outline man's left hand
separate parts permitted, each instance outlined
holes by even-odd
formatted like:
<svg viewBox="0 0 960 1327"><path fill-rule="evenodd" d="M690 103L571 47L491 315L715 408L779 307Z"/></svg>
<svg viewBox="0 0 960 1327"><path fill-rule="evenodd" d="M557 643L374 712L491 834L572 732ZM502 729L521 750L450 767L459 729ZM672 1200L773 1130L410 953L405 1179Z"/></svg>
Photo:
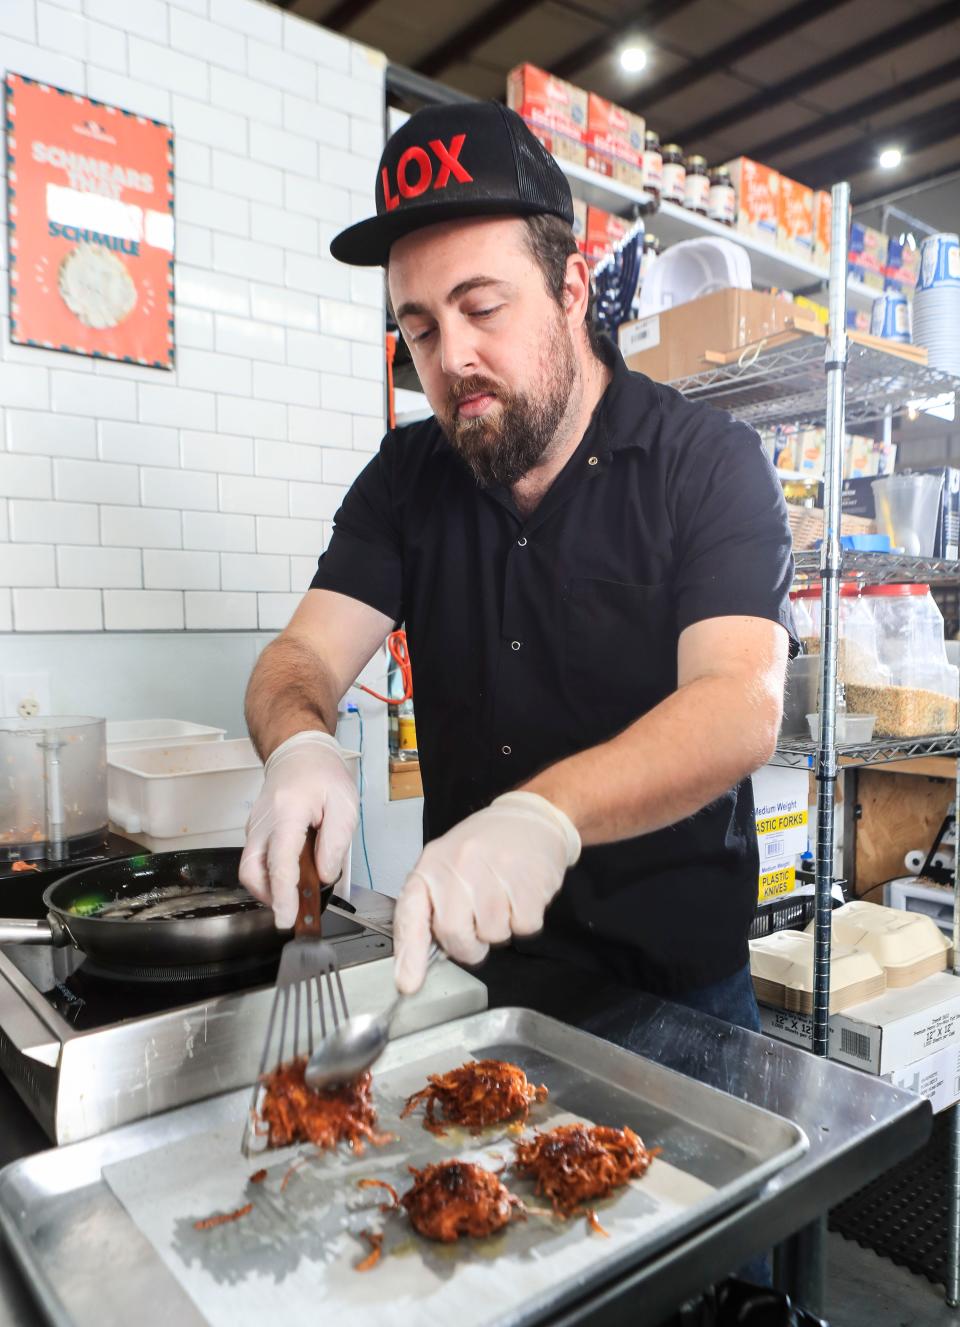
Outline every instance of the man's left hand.
<svg viewBox="0 0 960 1327"><path fill-rule="evenodd" d="M490 806L466 818L440 838L429 843L403 886L394 914L395 976L398 989L406 995L415 992L423 983L431 932L450 957L471 966L485 959L491 944L504 943L513 935L531 935L542 929L546 908L563 883L567 869L580 858L581 838L569 817L546 798L529 792L511 792L496 798Z"/></svg>

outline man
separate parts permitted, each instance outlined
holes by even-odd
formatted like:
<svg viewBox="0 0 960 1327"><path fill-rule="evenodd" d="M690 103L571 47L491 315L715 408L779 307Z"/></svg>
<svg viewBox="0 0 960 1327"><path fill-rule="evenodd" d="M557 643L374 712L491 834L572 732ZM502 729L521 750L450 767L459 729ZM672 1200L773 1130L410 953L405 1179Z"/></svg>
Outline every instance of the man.
<svg viewBox="0 0 960 1327"><path fill-rule="evenodd" d="M333 256L351 264L386 266L390 300L435 418L391 433L346 496L311 588L285 631L261 656L246 697L249 729L266 763L265 788L251 816L240 878L289 927L296 914L297 857L308 825L316 825L319 874L334 880L356 827L357 796L334 737L338 701L394 625L405 622L414 670L427 845L401 891L395 916L396 984L407 993L421 985L431 932L451 957L472 966L509 941L480 972L498 971L518 999L567 1014L571 992L647 989L756 1028L746 937L756 900L757 860L749 774L770 759L778 731L789 638L790 537L780 489L753 430L627 370L615 347L591 329L589 272L573 238L570 187L554 161L513 112L491 103L422 109L387 142L376 181L376 216L348 228L331 243Z"/></svg>

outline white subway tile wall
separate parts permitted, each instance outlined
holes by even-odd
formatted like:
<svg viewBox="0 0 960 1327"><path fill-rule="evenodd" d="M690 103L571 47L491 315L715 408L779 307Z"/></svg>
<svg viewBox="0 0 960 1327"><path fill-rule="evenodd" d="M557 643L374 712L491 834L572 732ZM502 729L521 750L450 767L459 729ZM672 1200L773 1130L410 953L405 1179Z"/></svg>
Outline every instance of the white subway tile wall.
<svg viewBox="0 0 960 1327"><path fill-rule="evenodd" d="M285 624L309 582L344 493L379 442L384 419L383 284L380 272L352 273L329 258L328 242L339 227L372 210L375 168L382 145L384 59L378 53L256 0L92 0L9 0L0 6L4 66L169 122L176 129L176 369L170 373L13 346L5 325L0 340L0 631L276 630ZM1 221L0 267L7 268L6 223Z"/></svg>

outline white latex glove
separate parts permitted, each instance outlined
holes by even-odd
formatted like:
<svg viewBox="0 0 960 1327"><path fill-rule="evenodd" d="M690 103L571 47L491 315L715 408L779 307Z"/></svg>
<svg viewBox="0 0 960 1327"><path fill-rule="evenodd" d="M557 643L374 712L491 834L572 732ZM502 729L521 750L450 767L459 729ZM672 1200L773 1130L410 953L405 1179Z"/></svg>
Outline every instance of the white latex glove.
<svg viewBox="0 0 960 1327"><path fill-rule="evenodd" d="M411 995L423 984L431 933L450 957L472 966L482 962L491 945L509 940L512 935L531 935L542 929L546 908L563 883L567 869L577 861L582 847L579 834L567 815L539 794L512 791L495 799L490 806L469 816L444 835L427 844L400 892L394 915L395 981L400 992Z"/></svg>
<svg viewBox="0 0 960 1327"><path fill-rule="evenodd" d="M315 854L320 881L327 883L337 880L359 820L359 794L336 738L318 731L303 731L292 736L275 749L266 761L264 786L247 820L245 846L239 865L239 880L257 899L273 907L277 928L292 928L298 911L299 857L309 826L317 826Z"/></svg>

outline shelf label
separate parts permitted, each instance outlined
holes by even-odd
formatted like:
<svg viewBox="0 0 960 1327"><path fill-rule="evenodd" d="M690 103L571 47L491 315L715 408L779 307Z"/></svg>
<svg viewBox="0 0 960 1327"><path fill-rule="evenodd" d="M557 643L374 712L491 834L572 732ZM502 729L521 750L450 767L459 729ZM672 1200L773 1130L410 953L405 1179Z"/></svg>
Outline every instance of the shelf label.
<svg viewBox="0 0 960 1327"><path fill-rule="evenodd" d="M621 327L619 334L619 348L622 355L627 357L636 353L652 349L660 345L660 315L653 315Z"/></svg>

